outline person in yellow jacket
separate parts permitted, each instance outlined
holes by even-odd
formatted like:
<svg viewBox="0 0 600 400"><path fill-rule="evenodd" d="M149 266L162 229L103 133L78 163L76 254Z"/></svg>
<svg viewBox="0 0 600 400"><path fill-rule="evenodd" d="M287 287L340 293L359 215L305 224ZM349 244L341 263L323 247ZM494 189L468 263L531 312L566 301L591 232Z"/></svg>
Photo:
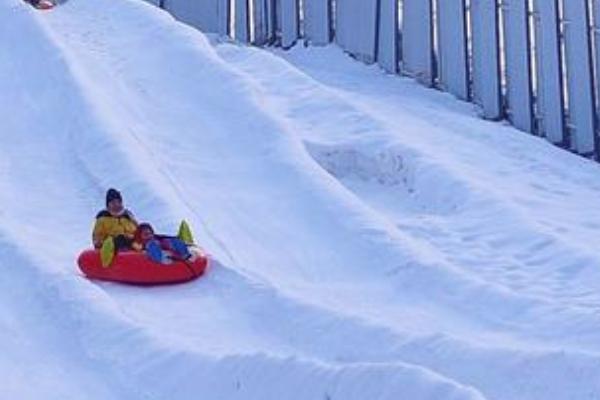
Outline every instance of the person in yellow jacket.
<svg viewBox="0 0 600 400"><path fill-rule="evenodd" d="M109 266L117 251L130 249L138 224L132 213L124 207L121 193L115 189L111 188L106 192L106 208L97 214L92 236L93 243L95 248L100 250L102 262L103 266Z"/></svg>

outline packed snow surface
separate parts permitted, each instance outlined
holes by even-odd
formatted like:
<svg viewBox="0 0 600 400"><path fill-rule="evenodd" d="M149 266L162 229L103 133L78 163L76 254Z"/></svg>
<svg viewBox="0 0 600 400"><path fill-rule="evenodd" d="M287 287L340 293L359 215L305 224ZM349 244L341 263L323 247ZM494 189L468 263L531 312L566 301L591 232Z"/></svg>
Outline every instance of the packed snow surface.
<svg viewBox="0 0 600 400"><path fill-rule="evenodd" d="M0 398L5 399L256 399L325 400L458 399L600 399L600 166L503 124L480 120L470 105L352 60L335 47L267 51L209 38L141 0L72 0L50 12L39 13L19 0L0 0ZM89 246L94 214L103 206L106 188L121 188L127 205L140 220L153 222L160 231L173 232L182 217L189 221L200 244L211 254L211 269L200 281L168 287L142 288L88 281L80 275L74 261L80 251Z"/></svg>

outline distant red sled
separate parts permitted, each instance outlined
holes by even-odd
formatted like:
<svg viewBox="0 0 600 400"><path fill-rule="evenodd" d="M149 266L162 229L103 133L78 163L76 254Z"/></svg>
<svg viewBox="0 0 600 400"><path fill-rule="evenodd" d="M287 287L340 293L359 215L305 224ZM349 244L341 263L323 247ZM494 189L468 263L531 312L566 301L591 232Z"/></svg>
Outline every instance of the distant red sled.
<svg viewBox="0 0 600 400"><path fill-rule="evenodd" d="M155 285L181 283L193 280L203 275L208 265L208 258L202 253L196 252L196 257L194 261L190 262L175 261L170 264L160 264L152 261L143 253L131 251L119 252L115 257L110 267L102 267L99 251L90 249L81 253L78 259L79 269L89 278L138 285Z"/></svg>
<svg viewBox="0 0 600 400"><path fill-rule="evenodd" d="M41 0L35 7L36 9L41 10L49 10L53 8L55 6L53 2L45 0Z"/></svg>
<svg viewBox="0 0 600 400"><path fill-rule="evenodd" d="M29 0L25 0L25 2L29 3L35 8L39 10L49 10L53 8L54 8L55 4L53 1L49 0L40 0L36 2L37 1Z"/></svg>

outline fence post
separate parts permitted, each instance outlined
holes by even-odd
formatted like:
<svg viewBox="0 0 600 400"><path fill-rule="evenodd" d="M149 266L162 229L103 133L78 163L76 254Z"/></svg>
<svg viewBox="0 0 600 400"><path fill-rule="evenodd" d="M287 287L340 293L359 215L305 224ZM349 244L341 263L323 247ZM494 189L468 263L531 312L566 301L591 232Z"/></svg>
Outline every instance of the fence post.
<svg viewBox="0 0 600 400"><path fill-rule="evenodd" d="M250 40L249 8L248 0L235 0L235 23L234 27L235 39L240 42L244 43L248 43Z"/></svg>
<svg viewBox="0 0 600 400"><path fill-rule="evenodd" d="M528 0L503 0L502 8L504 27L504 46L506 65L507 98L506 107L507 117L514 126L527 132L533 132L533 84L531 74L531 48Z"/></svg>
<svg viewBox="0 0 600 400"><path fill-rule="evenodd" d="M497 0L472 0L471 5L472 42L473 72L473 93L474 101L483 108L483 118L495 120L501 119L503 115L501 88L500 51L499 26L499 13Z"/></svg>
<svg viewBox="0 0 600 400"><path fill-rule="evenodd" d="M553 143L562 146L568 146L568 137L565 131L565 108L563 90L564 83L562 65L562 56L560 38L560 24L558 0L534 0L534 10L536 26L536 63L537 85L537 116L539 133Z"/></svg>
<svg viewBox="0 0 600 400"><path fill-rule="evenodd" d="M402 65L401 72L416 79L422 83L429 86L433 85L434 78L433 61L433 32L432 9L431 0L403 0L402 49Z"/></svg>
<svg viewBox="0 0 600 400"><path fill-rule="evenodd" d="M277 12L278 26L280 30L281 46L285 49L291 48L297 41L299 37L299 5L298 0L277 0Z"/></svg>
<svg viewBox="0 0 600 400"><path fill-rule="evenodd" d="M448 91L463 100L469 100L469 67L468 63L466 7L465 0L438 0L437 7L438 40L439 44L438 53L438 61L439 83L440 87Z"/></svg>
<svg viewBox="0 0 600 400"><path fill-rule="evenodd" d="M332 38L332 17L331 13L332 9L332 0L304 0L303 3L305 37L305 38L310 44L319 45L324 45L329 43Z"/></svg>
<svg viewBox="0 0 600 400"><path fill-rule="evenodd" d="M361 61L368 63L372 63L376 61L377 34L377 0L337 0L336 5L336 42L345 50Z"/></svg>
<svg viewBox="0 0 600 400"><path fill-rule="evenodd" d="M398 14L398 0L378 0L377 36L376 58L378 62L383 68L389 72L394 73L398 72L398 45L399 37Z"/></svg>
<svg viewBox="0 0 600 400"><path fill-rule="evenodd" d="M595 45L595 52L594 56L596 71L594 85L595 107L596 135L598 135L600 114L600 0L593 0L592 9L594 23L592 27L593 33L592 37ZM596 137L596 159L600 158L600 150L598 141L598 137Z"/></svg>
<svg viewBox="0 0 600 400"><path fill-rule="evenodd" d="M231 17L230 2L229 0L218 0L218 7L217 11L218 17L218 33L221 35L227 36L231 35L230 28Z"/></svg>
<svg viewBox="0 0 600 400"><path fill-rule="evenodd" d="M253 44L260 46L265 45L269 40L269 27L268 25L269 21L268 14L269 10L268 3L271 0L250 0L253 1L253 9L254 33Z"/></svg>
<svg viewBox="0 0 600 400"><path fill-rule="evenodd" d="M568 90L569 128L571 132L571 149L583 155L593 155L596 151L596 131L593 79L593 69L591 51L591 43L587 0L569 0L564 2L564 22Z"/></svg>

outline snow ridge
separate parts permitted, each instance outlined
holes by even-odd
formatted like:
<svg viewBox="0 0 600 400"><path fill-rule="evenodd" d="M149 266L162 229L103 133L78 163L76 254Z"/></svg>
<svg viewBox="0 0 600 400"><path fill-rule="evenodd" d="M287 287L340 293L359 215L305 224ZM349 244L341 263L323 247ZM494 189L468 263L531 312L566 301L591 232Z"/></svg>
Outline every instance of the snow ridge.
<svg viewBox="0 0 600 400"><path fill-rule="evenodd" d="M284 55L228 44L210 43L205 36L139 0L68 2L51 14L37 14L16 0L0 1L0 37L27 37L27 46L8 40L0 49L0 91L0 99L11 106L0 111L5 128L0 152L0 193L0 236L0 258L15 279L2 278L0 325L39 348L48 342L47 363L77 370L71 380L52 367L43 383L62 382L55 398L79 398L93 386L93 398L190 399L202 394L213 398L368 399L505 399L600 398L599 318L599 259L592 251L600 239L578 240L600 228L594 206L600 187L588 183L600 174L598 167L506 128L475 120L464 109L406 83L345 61L335 49L295 50ZM212 253L212 269L204 279L189 285L161 288L135 288L89 283L75 272L73 261L78 251L88 245L90 222L107 186L120 186L140 220L150 220L162 231L172 230L184 215L198 231L198 240ZM40 393L25 387L26 374L13 373L7 396L36 399ZM48 334L29 334L39 319L50 326ZM15 360L34 353L13 350ZM528 146L527 153L514 144L513 138ZM44 75L35 74L44 59ZM0 362L0 373L11 369Z"/></svg>

